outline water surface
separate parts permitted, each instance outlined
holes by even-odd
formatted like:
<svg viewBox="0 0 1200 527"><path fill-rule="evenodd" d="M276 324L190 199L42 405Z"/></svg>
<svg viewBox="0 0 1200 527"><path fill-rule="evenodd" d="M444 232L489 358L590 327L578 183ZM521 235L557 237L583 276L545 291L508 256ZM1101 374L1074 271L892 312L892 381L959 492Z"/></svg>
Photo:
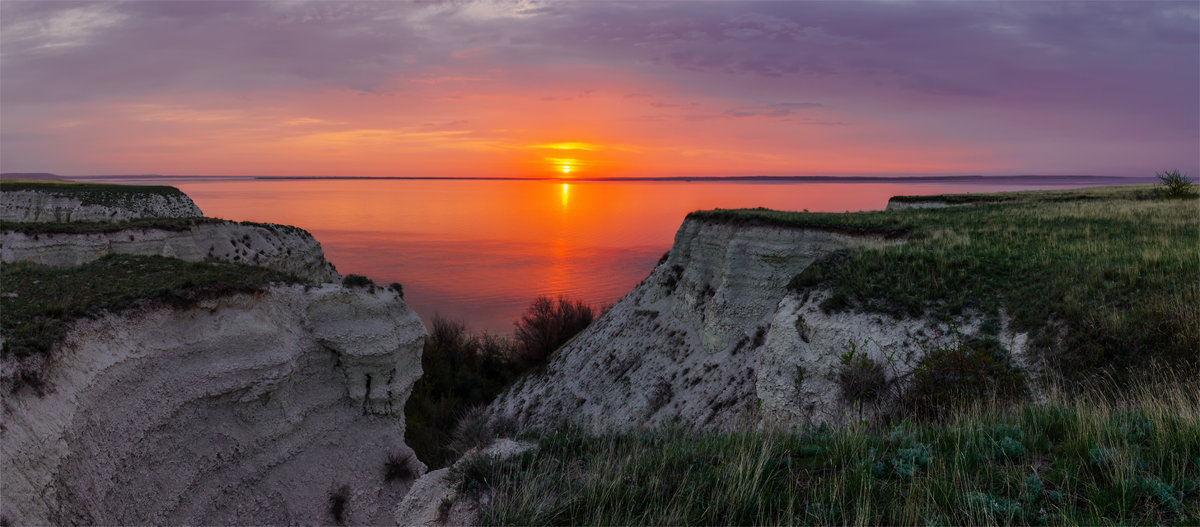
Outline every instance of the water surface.
<svg viewBox="0 0 1200 527"><path fill-rule="evenodd" d="M382 285L400 281L410 305L427 320L436 312L465 321L473 328L506 334L534 296L565 294L598 305L613 303L645 277L669 246L686 213L700 209L756 207L833 212L882 209L892 195L1006 191L1027 188L1064 188L1089 184L1084 181L957 183L934 182L912 183L872 182L867 183L643 181L394 180L162 178L159 182L174 185L189 195L209 217L295 225L310 231L323 246L326 256L342 274L363 274Z"/></svg>

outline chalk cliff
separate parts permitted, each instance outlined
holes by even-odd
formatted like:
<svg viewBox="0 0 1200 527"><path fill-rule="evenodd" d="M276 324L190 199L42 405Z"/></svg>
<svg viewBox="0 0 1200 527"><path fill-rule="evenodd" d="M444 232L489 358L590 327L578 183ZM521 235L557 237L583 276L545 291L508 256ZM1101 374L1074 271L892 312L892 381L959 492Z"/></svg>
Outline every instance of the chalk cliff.
<svg viewBox="0 0 1200 527"><path fill-rule="evenodd" d="M552 426L561 421L574 421L590 429L628 429L677 420L706 428L729 429L747 425L793 425L844 420L852 408L845 402L836 379L840 355L853 348L886 365L891 376L900 377L911 371L925 349L973 334L978 326L967 321L955 328L927 320L898 320L872 314L854 313L825 314L819 307L827 292L789 293L786 286L792 277L816 260L836 249L874 247L901 242L878 235L844 233L811 228L750 224L689 217L680 228L667 258L642 282L577 337L556 352L543 372L525 377L494 401L489 410L495 416L513 418L523 426ZM1002 336L1020 345L1025 341L1007 333Z"/></svg>
<svg viewBox="0 0 1200 527"><path fill-rule="evenodd" d="M279 285L257 295L238 294L206 301L190 308L156 307L77 321L54 351L44 397L26 390L4 395L1 433L3 490L0 514L10 524L330 524L331 493L345 485L344 522L352 524L388 524L411 480L385 481L384 466L389 457L412 454L404 442L403 405L421 372L420 359L425 330L419 318L390 290L349 288L328 284L314 287ZM416 475L425 468L413 458L407 462Z"/></svg>
<svg viewBox="0 0 1200 527"><path fill-rule="evenodd" d="M288 272L313 282L330 282L339 278L335 269L325 258L320 244L305 230L284 225L241 223L217 220L198 220L178 228L124 227L117 223L105 232L26 232L19 230L0 230L0 262L27 262L57 266L74 266L95 260L109 254L154 255L176 258L192 262L213 259L250 264Z"/></svg>
<svg viewBox="0 0 1200 527"><path fill-rule="evenodd" d="M29 222L116 222L149 217L198 217L204 214L187 195L168 187L154 187L167 190L156 192L126 192L98 190L83 192L57 192L52 189L53 185L46 185L47 189L7 191L0 193L0 221Z"/></svg>

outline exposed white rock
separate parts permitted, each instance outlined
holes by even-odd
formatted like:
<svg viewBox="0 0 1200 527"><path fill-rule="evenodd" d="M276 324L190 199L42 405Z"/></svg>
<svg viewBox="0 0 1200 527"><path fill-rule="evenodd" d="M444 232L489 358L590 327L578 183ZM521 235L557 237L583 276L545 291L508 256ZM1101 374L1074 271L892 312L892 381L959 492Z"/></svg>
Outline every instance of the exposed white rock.
<svg viewBox="0 0 1200 527"><path fill-rule="evenodd" d="M77 266L110 254L155 255L176 258L191 262L213 259L257 265L291 273L309 281L327 282L339 279L336 269L325 259L321 245L306 231L295 227L266 224L243 224L225 221L200 221L180 230L152 228L132 228L100 233L45 233L31 234L15 231L0 231L0 262L27 262L57 266Z"/></svg>
<svg viewBox="0 0 1200 527"><path fill-rule="evenodd" d="M828 292L816 291L808 294L790 293L780 302L763 347L755 381L762 423L768 426L788 427L819 423L837 424L860 419L867 419L890 407L892 400L886 397L876 401L859 404L847 400L838 379L842 355L851 352L883 366L885 374L902 386L928 350L952 345L979 335L980 325L979 317L965 317L951 323L937 322L924 318L900 319L886 315L854 312L824 313L819 304L828 297ZM1031 367L1025 360L1027 336L1011 332L1006 326L997 337L1023 367Z"/></svg>
<svg viewBox="0 0 1200 527"><path fill-rule="evenodd" d="M171 194L164 193L132 192L124 193L117 191L107 192L99 191L92 194L104 196L104 204L86 203L77 195L56 193L52 191L21 190L0 192L0 221L29 222L116 222L149 217L198 217L203 215L201 211L189 197L181 193Z"/></svg>
<svg viewBox="0 0 1200 527"><path fill-rule="evenodd" d="M676 418L704 427L726 428L755 420L758 356L789 279L820 257L840 248L877 246L895 243L880 236L852 235L813 229L745 225L690 219L681 226L667 260L574 340L563 347L553 357L544 372L524 378L492 404L491 413L516 418L522 425L547 426L569 419L593 429L623 429L656 424Z"/></svg>
<svg viewBox="0 0 1200 527"><path fill-rule="evenodd" d="M391 523L395 506L412 482L383 480L388 454L412 454L404 442L403 405L420 371L420 357L425 331L420 319L391 290L350 290L331 284L315 287L275 286L258 295L232 295L203 302L192 308L159 307L77 321L46 366L46 395L39 397L27 389L4 396L1 434L3 492L0 515L13 524L331 524L330 493L344 484L349 490L344 519L350 524ZM419 473L425 468L413 458L413 469Z"/></svg>

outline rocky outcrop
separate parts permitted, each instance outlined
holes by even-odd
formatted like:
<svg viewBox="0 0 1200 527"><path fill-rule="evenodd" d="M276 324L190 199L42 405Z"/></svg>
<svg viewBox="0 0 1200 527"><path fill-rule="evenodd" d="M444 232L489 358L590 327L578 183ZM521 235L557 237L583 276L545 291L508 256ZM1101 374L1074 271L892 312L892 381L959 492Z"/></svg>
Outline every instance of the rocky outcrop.
<svg viewBox="0 0 1200 527"><path fill-rule="evenodd" d="M16 230L0 231L0 262L27 262L57 266L75 266L95 260L109 254L154 255L177 258L192 262L213 259L256 265L290 273L313 282L335 282L339 277L335 269L325 258L320 244L305 230L293 227L269 224L247 224L225 221L197 221L178 229L140 227L120 229L115 228L107 232L27 232Z"/></svg>
<svg viewBox="0 0 1200 527"><path fill-rule="evenodd" d="M575 339L558 350L542 373L529 375L495 400L489 410L494 417L514 418L523 426L550 427L569 420L593 430L651 427L674 420L709 429L734 429L749 426L792 426L866 418L886 408L885 401L849 401L839 381L843 355L849 354L879 365L890 384L903 381L929 350L967 340L978 333L980 324L968 317L952 322L894 318L873 313L827 313L819 306L829 293L819 290L788 292L786 283L812 262L837 249L881 246L899 242L879 236L840 233L810 228L736 224L688 218L678 232L669 256L641 283ZM1015 355L1022 355L1026 337L1003 329L998 336Z"/></svg>
<svg viewBox="0 0 1200 527"><path fill-rule="evenodd" d="M677 418L703 427L730 428L754 417L758 358L779 303L791 278L818 258L840 248L880 246L894 242L881 236L850 234L810 229L726 223L690 218L680 228L668 257L643 281L575 339L556 353L543 373L528 376L492 403L491 413L514 418L524 425L547 426L569 419L593 429L650 426Z"/></svg>
<svg viewBox="0 0 1200 527"><path fill-rule="evenodd" d="M150 187L164 190L156 192L143 192L121 191L122 186L112 185L112 191L99 190L86 192L56 192L52 189L7 191L0 193L0 221L27 222L117 222L140 218L163 217L201 217L203 213L187 195L168 187Z"/></svg>
<svg viewBox="0 0 1200 527"><path fill-rule="evenodd" d="M403 405L421 371L420 358L425 331L420 320L394 292L380 289L349 289L329 284L315 287L275 286L258 295L233 295L203 302L191 308L159 307L77 321L53 353L43 397L24 390L4 396L1 434L3 489L0 514L8 524L331 524L331 495L341 496L345 524L391 523L395 506L411 486L411 478L388 482L383 475L388 458L405 459L414 475L425 471L404 442Z"/></svg>

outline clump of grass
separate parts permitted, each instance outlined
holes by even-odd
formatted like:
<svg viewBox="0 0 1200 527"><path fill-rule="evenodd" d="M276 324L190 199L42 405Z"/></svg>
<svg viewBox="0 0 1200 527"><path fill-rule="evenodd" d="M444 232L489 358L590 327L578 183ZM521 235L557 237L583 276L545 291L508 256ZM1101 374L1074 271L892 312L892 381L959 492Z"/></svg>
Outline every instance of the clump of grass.
<svg viewBox="0 0 1200 527"><path fill-rule="evenodd" d="M1143 523L1188 524L1200 521L1200 384L1191 378L1181 384L1146 387L1122 398L1095 391L1070 399L1054 391L1047 403L1022 406L972 406L936 421L906 422L884 430L855 425L844 428L811 428L793 432L775 431L706 432L674 424L652 430L589 435L576 428L560 428L537 437L538 448L503 461L480 456L457 473L460 492L490 495L480 512L480 525L593 525L994 524L1082 524ZM1114 451L1102 467L1091 462L1088 452L1099 444Z"/></svg>
<svg viewBox="0 0 1200 527"><path fill-rule="evenodd" d="M349 288L373 288L375 285L373 281L365 276L356 274L347 274L342 281L342 285Z"/></svg>
<svg viewBox="0 0 1200 527"><path fill-rule="evenodd" d="M388 483L399 480L410 480L415 479L418 475L417 471L414 465L416 461L412 453L406 452L393 452L388 455L384 465L384 481Z"/></svg>
<svg viewBox="0 0 1200 527"><path fill-rule="evenodd" d="M1197 191L1193 181L1178 170L1173 170L1156 173L1156 177L1160 180L1159 188L1165 197L1173 199L1185 199L1194 198L1200 195Z"/></svg>
<svg viewBox="0 0 1200 527"><path fill-rule="evenodd" d="M0 329L6 338L0 356L22 358L33 356L46 357L61 339L72 321L79 318L157 304L187 307L206 299L237 293L260 292L271 283L302 283L301 279L289 274L264 268L225 262L202 262L190 263L175 259L153 256L110 255L79 267L63 268L24 263L6 263L0 266ZM42 372L33 369L14 372L13 390L27 385L36 389L44 376Z"/></svg>
<svg viewBox="0 0 1200 527"><path fill-rule="evenodd" d="M837 251L801 272L789 284L795 290L827 289L831 296L820 306L830 312L851 309L889 314L900 318L925 317L937 319L968 314L993 321L988 330L996 331L1003 314L1011 331L1031 333L1030 348L1054 370L1066 372L1073 382L1083 382L1103 373L1118 383L1128 382L1128 374L1159 361L1200 376L1200 281L1196 280L1200 255L1200 210L1191 202L1160 199L1153 185L1075 190L927 197L976 204L972 206L838 214L797 213L760 210L712 211L691 215L709 221L753 222L821 229L833 225L862 232L902 232L906 243L872 249Z"/></svg>
<svg viewBox="0 0 1200 527"><path fill-rule="evenodd" d="M387 287L398 294L401 299L405 298L404 297L404 293L402 284L398 282L393 282Z"/></svg>

